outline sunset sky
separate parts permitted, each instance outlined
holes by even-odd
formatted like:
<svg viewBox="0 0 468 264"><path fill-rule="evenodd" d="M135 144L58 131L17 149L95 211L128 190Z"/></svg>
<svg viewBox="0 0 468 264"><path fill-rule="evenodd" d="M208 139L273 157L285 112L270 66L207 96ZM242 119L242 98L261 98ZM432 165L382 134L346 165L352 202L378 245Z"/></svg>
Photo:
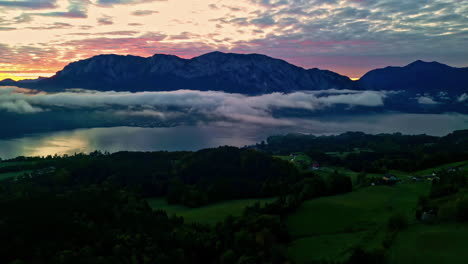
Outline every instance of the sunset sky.
<svg viewBox="0 0 468 264"><path fill-rule="evenodd" d="M438 61L454 66L468 66L468 0L462 0L221 0L34 0L12 1L0 1L0 80L6 78L20 79L51 75L71 61L87 58L99 54L130 54L148 57L156 53L172 54L187 58L216 50L243 53L260 53L283 59L302 67L329 69L356 79L370 69L391 65L405 65L415 60Z"/></svg>

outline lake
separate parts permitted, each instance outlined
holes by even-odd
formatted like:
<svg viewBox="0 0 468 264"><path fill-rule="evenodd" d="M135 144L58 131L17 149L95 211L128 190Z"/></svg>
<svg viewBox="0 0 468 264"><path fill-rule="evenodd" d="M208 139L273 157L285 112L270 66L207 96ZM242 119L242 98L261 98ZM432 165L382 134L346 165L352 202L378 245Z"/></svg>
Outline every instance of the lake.
<svg viewBox="0 0 468 264"><path fill-rule="evenodd" d="M372 134L401 132L405 134L416 134L445 135L455 130L468 129L468 116L459 114L377 114L373 115L349 116L339 116L308 119L291 119L293 125L275 126L222 122L188 126L150 128L132 127L122 127L79 129L66 131L52 132L30 135L19 138L7 139L0 139L0 157L4 159L20 156L41 156L59 154L87 153L96 150L113 152L126 150L131 151L150 151L165 150L169 151L184 150L195 150L226 145L236 146L240 147L257 143L272 135L291 133L306 133L318 135L342 133L348 131L361 131Z"/></svg>

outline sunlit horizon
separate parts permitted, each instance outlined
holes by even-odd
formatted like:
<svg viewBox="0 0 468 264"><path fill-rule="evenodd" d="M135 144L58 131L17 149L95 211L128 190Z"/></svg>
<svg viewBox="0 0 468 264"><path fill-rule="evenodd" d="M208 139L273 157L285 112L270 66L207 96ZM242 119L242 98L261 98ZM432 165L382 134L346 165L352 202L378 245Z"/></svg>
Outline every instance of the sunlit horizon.
<svg viewBox="0 0 468 264"><path fill-rule="evenodd" d="M224 0L194 0L182 5L176 0L157 1L145 0L35 0L13 1L0 1L0 78L27 79L50 75L60 70L69 63L101 54L128 54L145 57L155 54L170 54L185 58L190 58L214 51L241 53L259 53L284 60L304 68L316 68L330 70L354 79L373 69L389 66L404 66L416 60L436 61L455 67L464 67L468 65L468 51L466 47L466 13L468 2L452 0L443 3L433 0L422 2L407 1L387 3L381 1L345 0L336 1Z"/></svg>

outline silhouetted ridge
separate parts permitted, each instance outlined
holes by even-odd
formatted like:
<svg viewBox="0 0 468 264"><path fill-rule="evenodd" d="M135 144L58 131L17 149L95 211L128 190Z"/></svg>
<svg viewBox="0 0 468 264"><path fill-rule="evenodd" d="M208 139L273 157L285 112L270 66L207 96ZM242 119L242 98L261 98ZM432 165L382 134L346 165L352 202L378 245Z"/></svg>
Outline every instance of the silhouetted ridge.
<svg viewBox="0 0 468 264"><path fill-rule="evenodd" d="M276 92L291 92L303 90L344 89L352 89L355 84L347 77L332 72L315 69L307 70L284 61L259 54L241 54L217 52L212 52L190 59L184 59L176 56L159 54L146 58L136 56L102 55L71 63L52 77L34 84L35 88L51 91L58 91L69 88L80 88L104 91L112 90L123 91L166 91L183 89L198 90L209 90L248 94L260 94Z"/></svg>
<svg viewBox="0 0 468 264"><path fill-rule="evenodd" d="M359 87L364 90L393 90L424 94L425 93L447 92L453 95L457 95L468 92L468 68L456 68L436 62L426 62L418 60L403 67L389 67L373 70L365 74L358 82Z"/></svg>
<svg viewBox="0 0 468 264"><path fill-rule="evenodd" d="M13 85L50 91L61 91L68 88L79 88L103 91L170 91L183 89L205 91L210 90L253 95L277 92L288 93L297 91L337 89L384 90L400 91L406 93L405 97L421 95L428 93L433 95L446 92L452 96L459 96L464 93L468 93L468 68L456 68L436 62L426 62L418 60L403 67L389 67L373 70L367 73L357 82L353 82L347 77L328 70L312 69L305 69L291 64L283 60L273 58L260 54L248 54L226 53L215 51L190 59L184 59L173 55L157 54L147 58L129 55L101 55L71 63L51 78L19 81L7 80L1 81L0 85Z"/></svg>

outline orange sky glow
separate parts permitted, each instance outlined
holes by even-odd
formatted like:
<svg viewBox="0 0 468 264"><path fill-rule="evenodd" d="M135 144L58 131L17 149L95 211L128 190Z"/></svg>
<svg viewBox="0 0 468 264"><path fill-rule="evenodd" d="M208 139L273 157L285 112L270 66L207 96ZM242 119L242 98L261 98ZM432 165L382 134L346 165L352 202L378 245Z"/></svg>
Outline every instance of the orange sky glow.
<svg viewBox="0 0 468 264"><path fill-rule="evenodd" d="M463 35L467 33L466 21L468 12L468 1L447 0L443 4L435 0L430 0L423 4L411 1L395 0L389 4L382 0L313 0L307 1L279 0L48 0L26 0L16 1L0 1L0 80L7 78L17 80L51 76L70 62L101 54L128 54L147 57L157 53L171 54L188 58L217 50L225 52L260 53L285 60L301 67L328 69L353 78L359 78L369 70L390 65L405 65L417 59L432 61L436 60L455 66L465 66L468 62L468 52Z"/></svg>

